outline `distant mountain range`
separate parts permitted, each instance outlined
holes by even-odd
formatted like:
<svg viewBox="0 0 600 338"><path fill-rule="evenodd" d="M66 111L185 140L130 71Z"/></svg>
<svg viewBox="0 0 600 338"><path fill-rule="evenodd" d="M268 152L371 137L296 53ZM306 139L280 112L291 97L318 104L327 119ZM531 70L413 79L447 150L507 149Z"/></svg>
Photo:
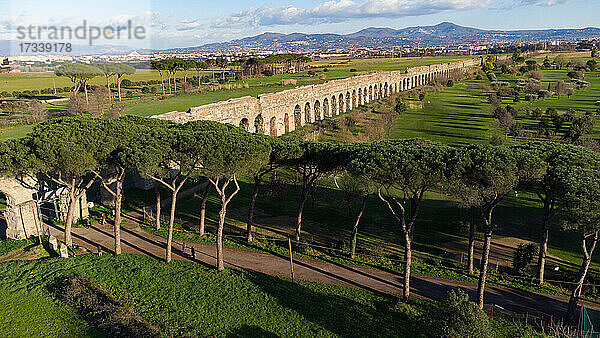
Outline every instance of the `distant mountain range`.
<svg viewBox="0 0 600 338"><path fill-rule="evenodd" d="M294 33L290 34L268 33L227 42L206 44L201 46L163 50L152 50L148 49L138 50L141 54L148 54L158 52L186 53L199 52L242 52L280 51L291 52L353 50L361 48L386 48L400 46L421 47L444 46L470 46L509 43L551 41L559 40L564 41L595 38L600 38L600 28L591 27L578 29L517 30L513 31L493 30L485 30L461 26L448 22L444 22L437 25L410 27L402 29L380 28L367 28L351 34L314 34ZM132 48L121 46L94 46L78 45L73 48L73 55L106 54L122 54L132 52ZM10 50L17 51L19 42L13 41L0 40L0 55L10 55Z"/></svg>
<svg viewBox="0 0 600 338"><path fill-rule="evenodd" d="M533 41L574 40L600 37L600 28L529 30L506 31L498 30L485 30L461 26L448 22L444 22L434 26L427 26L411 27L397 30L389 28L367 28L355 33L345 35L335 34L312 34L294 33L290 34L268 33L222 43L213 43L195 47L172 49L171 52L212 52L255 51L263 50L276 51L282 50L289 51L299 51L314 50L318 51L354 49L364 47L372 48L398 46L413 46L484 45L503 43L529 42Z"/></svg>

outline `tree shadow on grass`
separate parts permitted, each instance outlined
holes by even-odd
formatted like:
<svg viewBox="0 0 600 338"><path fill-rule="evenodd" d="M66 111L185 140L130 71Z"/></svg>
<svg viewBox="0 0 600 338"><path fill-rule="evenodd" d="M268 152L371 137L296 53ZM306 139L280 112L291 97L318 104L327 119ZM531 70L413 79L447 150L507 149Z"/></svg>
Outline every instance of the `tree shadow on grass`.
<svg viewBox="0 0 600 338"><path fill-rule="evenodd" d="M362 337L375 335L380 337L393 336L417 336L418 324L414 316L404 311L395 311L390 309L396 304L397 298L390 296L380 296L360 294L358 301L338 295L316 291L304 286L304 282L293 284L287 280L262 274L254 273L247 277L264 292L274 297L280 305L296 312L307 320L324 328L335 334L345 337ZM344 294L343 290L340 294Z"/></svg>
<svg viewBox="0 0 600 338"><path fill-rule="evenodd" d="M280 336L274 334L263 329L257 326L244 325L229 333L225 337L234 338L255 337L272 338L276 338Z"/></svg>

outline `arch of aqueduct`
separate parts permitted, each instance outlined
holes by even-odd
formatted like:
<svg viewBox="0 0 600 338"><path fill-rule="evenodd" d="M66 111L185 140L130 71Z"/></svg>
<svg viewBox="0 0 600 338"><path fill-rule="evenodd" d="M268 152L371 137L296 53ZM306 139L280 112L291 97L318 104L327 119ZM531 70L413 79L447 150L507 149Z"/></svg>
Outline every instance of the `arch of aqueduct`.
<svg viewBox="0 0 600 338"><path fill-rule="evenodd" d="M151 117L182 123L197 120L209 120L243 126L250 132L261 133L274 136L279 136L310 123L348 111L356 107L400 91L408 90L428 83L437 78L447 78L454 72L463 72L473 67L481 65L481 58L475 58L456 62L409 68L405 71L380 72L343 79L329 81L324 84L305 86L279 92L259 95L258 97L243 97L192 108L186 112L171 112Z"/></svg>

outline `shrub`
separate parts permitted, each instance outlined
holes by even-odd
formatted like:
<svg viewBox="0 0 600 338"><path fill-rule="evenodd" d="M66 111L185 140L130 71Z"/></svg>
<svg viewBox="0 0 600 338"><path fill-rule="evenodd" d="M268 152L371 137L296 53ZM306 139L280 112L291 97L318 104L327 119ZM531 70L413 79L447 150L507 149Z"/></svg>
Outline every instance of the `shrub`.
<svg viewBox="0 0 600 338"><path fill-rule="evenodd" d="M542 72L538 71L532 71L528 73L528 75L529 77L537 80L542 80L544 78L544 74Z"/></svg>
<svg viewBox="0 0 600 338"><path fill-rule="evenodd" d="M572 79L579 79L580 77L579 72L575 71L569 71L567 74L568 77Z"/></svg>
<svg viewBox="0 0 600 338"><path fill-rule="evenodd" d="M513 255L513 267L516 273L522 273L527 266L532 263L533 259L538 253L538 249L536 245L531 243L527 244L519 244Z"/></svg>
<svg viewBox="0 0 600 338"><path fill-rule="evenodd" d="M538 95L536 94L526 94L525 96L525 100L528 102L533 102L537 100L538 99Z"/></svg>
<svg viewBox="0 0 600 338"><path fill-rule="evenodd" d="M493 332L488 317L483 310L479 309L475 303L469 301L468 295L463 291L461 289L449 291L446 299L440 303L438 307L425 313L425 320L428 331L428 336L435 337L493 337Z"/></svg>
<svg viewBox="0 0 600 338"><path fill-rule="evenodd" d="M454 81L451 79L447 81L446 86L449 87L453 87L454 85Z"/></svg>
<svg viewBox="0 0 600 338"><path fill-rule="evenodd" d="M95 327L107 336L118 337L156 337L160 336L159 330L146 322L134 313L132 309L122 306L115 300L104 290L87 278L77 276L75 277L68 277L55 281L51 287L57 297L70 306L75 308L81 314Z"/></svg>
<svg viewBox="0 0 600 338"><path fill-rule="evenodd" d="M357 72L357 69L352 68L351 67L350 72L355 73L353 72Z"/></svg>
<svg viewBox="0 0 600 338"><path fill-rule="evenodd" d="M496 134L492 136L490 140L490 144L493 146L499 146L503 144L504 144L504 138L501 136Z"/></svg>
<svg viewBox="0 0 600 338"><path fill-rule="evenodd" d="M490 71L491 72L486 72L486 75L488 79L490 82L494 82L497 81L497 77L496 77L495 73L494 73Z"/></svg>
<svg viewBox="0 0 600 338"><path fill-rule="evenodd" d="M553 95L547 90L540 90L538 93L539 98L544 99L549 98Z"/></svg>
<svg viewBox="0 0 600 338"><path fill-rule="evenodd" d="M408 108L406 104L401 99L397 99L396 106L395 104L394 111L399 115L400 115L407 111Z"/></svg>

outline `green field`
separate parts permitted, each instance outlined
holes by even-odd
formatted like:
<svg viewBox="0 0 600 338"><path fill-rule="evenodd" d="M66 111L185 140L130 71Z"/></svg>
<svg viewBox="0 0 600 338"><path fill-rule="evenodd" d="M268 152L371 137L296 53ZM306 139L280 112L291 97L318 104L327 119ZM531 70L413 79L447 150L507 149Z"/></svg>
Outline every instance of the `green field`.
<svg viewBox="0 0 600 338"><path fill-rule="evenodd" d="M137 314L157 326L165 336L197 337L202 336L268 337L273 336L324 337L341 336L364 337L375 331L381 336L414 336L418 327L416 315L430 304L418 301L398 311L389 311L398 299L394 297L377 295L367 291L299 281L293 287L290 280L251 272L229 270L222 273L200 264L174 261L170 264L144 256L123 255L117 258L106 256L101 258L88 255L70 259L53 259L30 262L15 262L0 264L1 292L9 295L0 306L0 337L33 336L89 336L95 334L76 314L54 299L51 283L63 276L82 275L95 280L122 304L133 308Z"/></svg>
<svg viewBox="0 0 600 338"><path fill-rule="evenodd" d="M11 91L39 90L49 88L54 88L54 84L59 88L73 86L72 82L66 77L58 77L52 72L34 72L32 73L10 73L0 74L0 92L4 91L13 92ZM138 69L134 75L124 77L134 82L139 81L160 80L160 76L157 71L145 69ZM92 79L89 84L91 85L106 86L106 80L103 76ZM184 78L183 72L177 72L177 78ZM189 71L188 76L196 76L196 71ZM200 75L209 75L212 73L204 71Z"/></svg>
<svg viewBox="0 0 600 338"><path fill-rule="evenodd" d="M403 115L397 119L395 128L391 135L392 138L422 138L453 145L463 145L475 143L489 143L492 134L504 135L497 127L497 122L491 115L493 108L488 102L489 86L490 82L486 79L463 81L450 88L446 88L440 92L433 93L420 102L414 100L408 102L414 106ZM575 109L577 113L592 112L596 110L595 102L600 99L600 72L596 71L586 75L585 80L592 84L586 89L578 90L569 98L565 95L536 101L532 103L525 102L521 93L521 102L515 104L511 98L502 100L504 105L510 104L516 108L525 108L533 109L539 107L545 112L547 108L552 107L563 113L570 108ZM549 82L555 83L560 80L568 81L567 70L543 70L544 77L541 87L545 89ZM522 115L517 118L529 130L536 130L539 119ZM517 76L498 74L498 80L510 82L512 86L516 82ZM595 131L591 136L597 138L600 134L600 121L597 116Z"/></svg>

